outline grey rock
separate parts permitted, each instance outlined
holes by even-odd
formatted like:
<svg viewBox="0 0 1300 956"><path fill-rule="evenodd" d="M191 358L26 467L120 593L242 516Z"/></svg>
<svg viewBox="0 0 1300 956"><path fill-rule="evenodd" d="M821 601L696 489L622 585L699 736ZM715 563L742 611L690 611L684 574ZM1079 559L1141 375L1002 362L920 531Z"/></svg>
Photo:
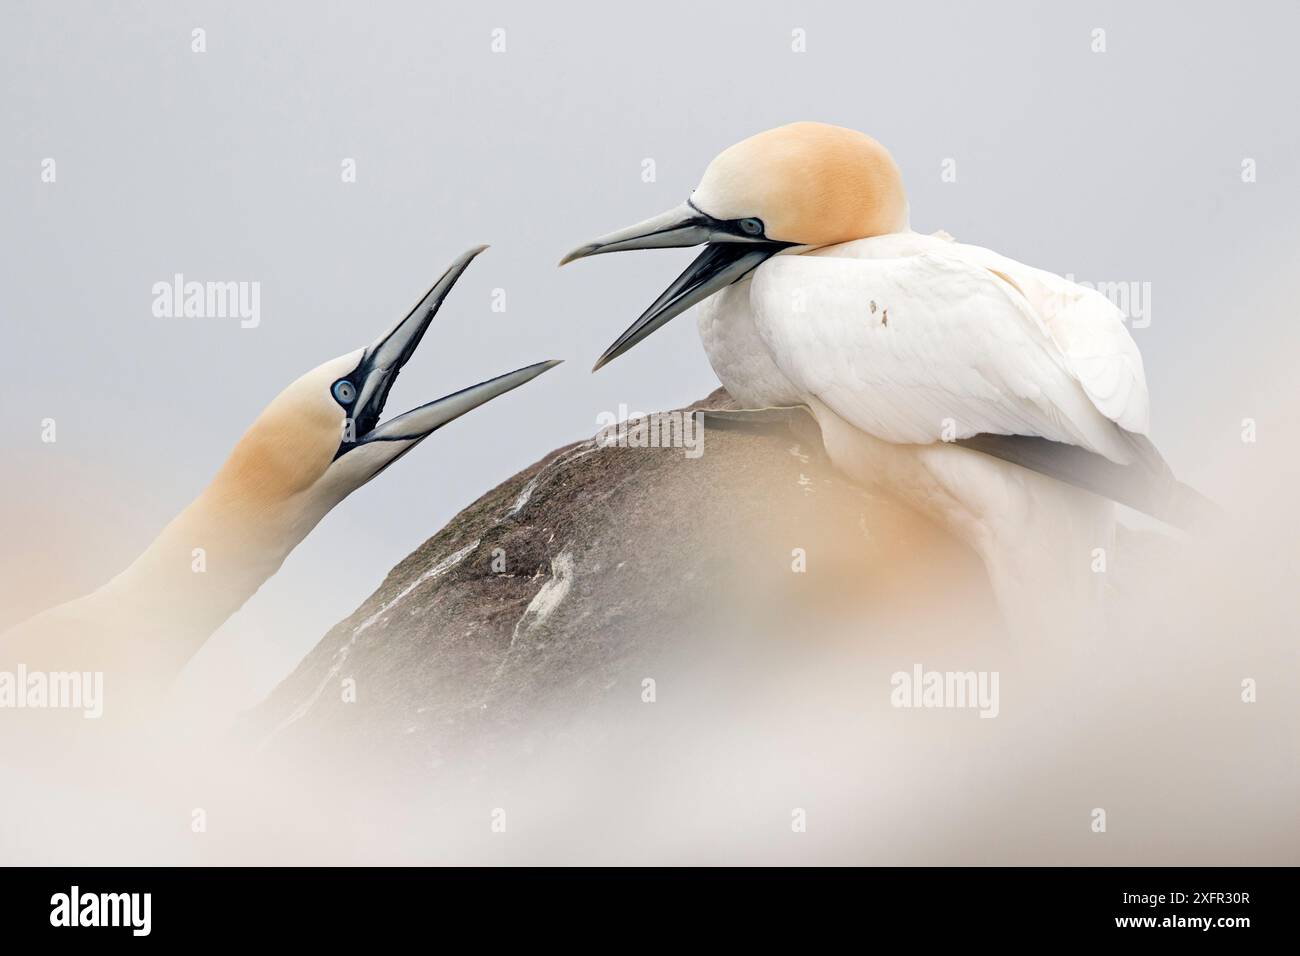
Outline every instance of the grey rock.
<svg viewBox="0 0 1300 956"><path fill-rule="evenodd" d="M594 438L561 448L483 495L399 564L356 612L333 628L242 726L274 753L309 747L405 767L431 768L540 747L579 721L588 727L628 717L642 704L646 679L672 679L676 694L688 684L725 707L726 695L750 693L745 662L794 660L829 640L820 615L851 621L860 636L906 617L916 629L935 587L966 593L971 616L992 616L992 600L977 562L967 551L911 511L843 480L826 462L815 432L706 429L702 456L689 458L682 448L602 447ZM721 388L687 410L731 407ZM355 702L344 701L343 681L355 681Z"/></svg>

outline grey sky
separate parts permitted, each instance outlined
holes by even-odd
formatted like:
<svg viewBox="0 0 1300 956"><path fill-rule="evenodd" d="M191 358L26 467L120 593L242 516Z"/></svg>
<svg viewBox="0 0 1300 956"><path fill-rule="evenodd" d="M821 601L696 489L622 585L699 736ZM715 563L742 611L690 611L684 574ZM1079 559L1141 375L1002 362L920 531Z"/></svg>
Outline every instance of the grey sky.
<svg viewBox="0 0 1300 956"><path fill-rule="evenodd" d="M702 396L716 384L686 316L593 377L589 365L694 254L687 250L604 257L556 270L557 258L579 242L681 202L715 152L750 133L799 118L833 122L869 131L895 152L910 191L912 222L1082 280L1150 283L1151 326L1135 330L1153 393L1156 438L1177 468L1193 479L1218 442L1234 441L1242 407L1260 411L1277 346L1269 330L1291 325L1297 285L1295 225L1300 189L1294 53L1300 10L1293 3L1236 3L1231 15L1202 4L735 3L574 4L286 3L99 4L8 3L0 43L0 214L4 397L0 561L5 623L101 582L124 566L204 484L264 403L304 370L365 344L407 309L457 253L480 241L493 244L462 279L388 403L392 413L523 364L555 356L569 363L446 429L335 511L216 640L247 696L264 689L380 582L389 568L476 496L561 443L590 435L601 410L670 408ZM190 279L261 282L261 326L244 330L235 319L155 319L151 286L180 272ZM40 442L41 420L57 419L58 443ZM340 163L355 157L358 182L341 183ZM206 53L190 52L193 28L206 29ZM1258 182L1242 183L1244 158L1256 160ZM40 181L44 158L56 160L57 182ZM1228 366L1240 384L1207 389ZM792 30L806 30L806 53L792 52ZM1092 53L1094 28L1105 29L1106 53ZM492 53L493 29L505 29L506 52ZM941 181L943 160L955 160L956 182ZM491 311L495 288L505 289L506 312ZM656 161L656 182L641 180L645 158Z"/></svg>

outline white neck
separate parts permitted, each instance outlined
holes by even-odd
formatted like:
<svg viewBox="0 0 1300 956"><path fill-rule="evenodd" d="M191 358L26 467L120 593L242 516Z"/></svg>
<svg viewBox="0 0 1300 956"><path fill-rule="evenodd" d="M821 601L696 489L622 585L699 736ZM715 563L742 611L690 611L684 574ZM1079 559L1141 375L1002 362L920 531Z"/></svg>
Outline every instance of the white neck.
<svg viewBox="0 0 1300 956"><path fill-rule="evenodd" d="M316 507L304 494L272 508L253 510L222 495L215 483L175 518L131 566L102 589L141 630L156 637L159 657L180 666L281 567L283 562L330 508Z"/></svg>
<svg viewBox="0 0 1300 956"><path fill-rule="evenodd" d="M105 672L106 686L123 694L160 692L219 626L234 613L277 571L287 556L333 505L301 494L274 507L249 507L248 501L231 496L218 479L174 519L128 568L93 593L45 612L18 625L0 640L0 669L19 662L31 669Z"/></svg>

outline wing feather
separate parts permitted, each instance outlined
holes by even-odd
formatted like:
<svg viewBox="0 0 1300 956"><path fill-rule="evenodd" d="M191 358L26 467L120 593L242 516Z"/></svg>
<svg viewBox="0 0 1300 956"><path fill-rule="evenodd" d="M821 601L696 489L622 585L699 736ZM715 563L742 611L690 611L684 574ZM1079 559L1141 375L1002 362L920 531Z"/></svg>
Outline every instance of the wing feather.
<svg viewBox="0 0 1300 956"><path fill-rule="evenodd" d="M844 243L815 251L812 256L860 259L899 258L931 253L949 256L989 270L1021 294L1077 380L1098 410L1126 430L1143 435L1149 434L1150 403L1141 355L1127 328L1123 312L1099 292L1052 273L1034 268L982 247L955 242L948 236L901 233Z"/></svg>
<svg viewBox="0 0 1300 956"><path fill-rule="evenodd" d="M1119 404L1125 393L1118 374L1090 372L1100 403L1081 380L1075 360L1021 290L986 266L950 254L955 244L934 240L936 247L900 257L780 256L757 269L749 294L757 328L784 375L857 427L892 443L922 443L971 437L982 433L1037 436L1083 447L1124 465L1133 459L1133 448L1104 407ZM1105 352L1082 336L1072 347L1078 356Z"/></svg>

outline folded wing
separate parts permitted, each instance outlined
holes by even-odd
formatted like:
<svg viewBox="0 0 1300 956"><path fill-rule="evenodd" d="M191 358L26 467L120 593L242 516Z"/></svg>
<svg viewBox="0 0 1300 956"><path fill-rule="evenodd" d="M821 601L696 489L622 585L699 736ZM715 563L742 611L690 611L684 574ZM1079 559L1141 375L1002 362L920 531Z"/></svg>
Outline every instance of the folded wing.
<svg viewBox="0 0 1300 956"><path fill-rule="evenodd" d="M1061 327L1054 335L1050 321L1038 312L1015 278L950 253L955 244L932 240L938 247L896 257L788 256L774 258L757 271L750 292L756 326L781 369L794 383L861 430L895 443L926 443L989 434L1034 436L1079 446L1123 465L1134 459L1133 446L1117 418L1145 419L1145 385L1141 383L1140 359L1135 380L1127 352L1115 349L1108 365L1105 334L1091 336L1075 329L1086 322L1056 320Z"/></svg>

